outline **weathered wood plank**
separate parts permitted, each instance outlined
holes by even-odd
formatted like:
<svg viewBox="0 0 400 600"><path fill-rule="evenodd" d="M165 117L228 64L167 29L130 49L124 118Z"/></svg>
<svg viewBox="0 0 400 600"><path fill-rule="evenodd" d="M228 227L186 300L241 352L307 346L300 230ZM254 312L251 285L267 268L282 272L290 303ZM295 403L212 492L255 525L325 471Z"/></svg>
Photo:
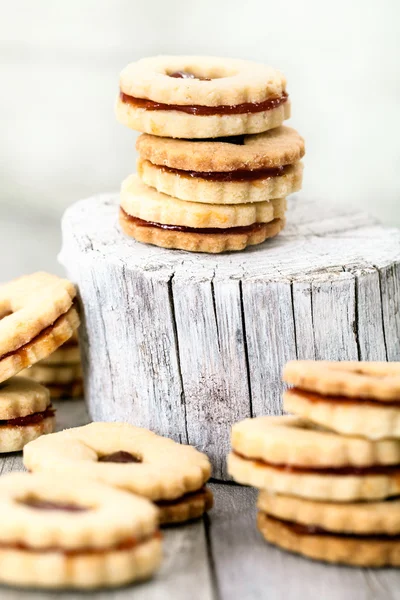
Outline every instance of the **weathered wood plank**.
<svg viewBox="0 0 400 600"><path fill-rule="evenodd" d="M384 327L386 345L387 357L389 361L400 361L400 263L396 262L395 264L389 265L380 270L380 278L382 309L382 315Z"/></svg>
<svg viewBox="0 0 400 600"><path fill-rule="evenodd" d="M211 515L210 539L218 592L222 600L234 599L259 600L263 598L277 600L297 600L301 598L309 600L352 600L356 598L372 600L398 600L400 596L400 572L393 569L366 570L326 565L284 552L266 543L259 533L256 526L256 490L225 484L214 486L216 498L216 507Z"/></svg>

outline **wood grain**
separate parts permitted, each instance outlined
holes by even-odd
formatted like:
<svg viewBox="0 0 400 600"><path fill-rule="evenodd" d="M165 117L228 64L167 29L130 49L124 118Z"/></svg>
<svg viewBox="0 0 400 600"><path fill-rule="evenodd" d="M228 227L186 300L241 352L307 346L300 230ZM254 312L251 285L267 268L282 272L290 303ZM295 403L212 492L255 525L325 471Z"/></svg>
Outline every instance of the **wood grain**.
<svg viewBox="0 0 400 600"><path fill-rule="evenodd" d="M257 248L219 256L195 254L142 245L122 235L117 224L117 197L102 195L80 202L68 209L63 220L63 246L60 258L70 277L79 287L85 326L81 329L88 403L91 417L104 420L126 420L196 446L211 455L215 478L226 479L225 460L232 423L247 416L281 413L281 372L285 361L295 358L346 360L400 360L400 231L384 228L365 214L306 200L289 199L288 225L281 235Z"/></svg>

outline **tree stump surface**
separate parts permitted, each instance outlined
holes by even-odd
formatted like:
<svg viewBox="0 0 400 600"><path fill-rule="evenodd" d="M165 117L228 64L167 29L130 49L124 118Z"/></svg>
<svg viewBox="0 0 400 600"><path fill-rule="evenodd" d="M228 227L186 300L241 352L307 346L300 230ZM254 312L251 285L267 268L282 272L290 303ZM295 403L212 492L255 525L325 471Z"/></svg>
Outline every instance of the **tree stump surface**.
<svg viewBox="0 0 400 600"><path fill-rule="evenodd" d="M234 422L250 416L282 413L281 367L290 359L370 360L400 360L400 230L384 227L368 215L346 208L295 198L289 200L287 228L276 238L242 252L219 255L196 254L144 245L124 236L118 226L118 196L109 194L96 196L76 203L67 210L63 219L63 247L59 258L71 279L78 285L83 319L81 338L88 409L93 420L127 421L195 446L209 454L214 466L214 477L226 480L225 457L229 449L230 428Z"/></svg>

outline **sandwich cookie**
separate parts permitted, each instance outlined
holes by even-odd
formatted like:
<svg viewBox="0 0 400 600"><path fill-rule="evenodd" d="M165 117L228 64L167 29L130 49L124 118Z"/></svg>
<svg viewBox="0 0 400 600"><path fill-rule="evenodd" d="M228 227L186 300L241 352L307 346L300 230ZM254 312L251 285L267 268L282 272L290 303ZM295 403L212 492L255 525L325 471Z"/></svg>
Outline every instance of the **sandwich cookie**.
<svg viewBox="0 0 400 600"><path fill-rule="evenodd" d="M69 477L52 474L12 474L0 478L0 510L2 517L2 525L0 533L0 582L16 586L50 588L81 588L86 589L117 586L149 578L159 567L161 560L161 538L158 530L157 509L147 500L97 482L81 479L75 474Z"/></svg>
<svg viewBox="0 0 400 600"><path fill-rule="evenodd" d="M9 283L0 286L0 382L9 378L25 368L48 356L72 336L73 332L79 325L79 317L74 304L76 293L75 287L67 280L45 273L36 273L32 275L22 277Z"/></svg>
<svg viewBox="0 0 400 600"><path fill-rule="evenodd" d="M343 501L382 499L400 494L400 440L389 439L373 441L357 437L347 437L322 429L299 417L284 416L280 417L261 417L243 420L232 427L232 451L228 458L228 471L236 481L262 489L268 489L274 492L318 500Z"/></svg>
<svg viewBox="0 0 400 600"><path fill-rule="evenodd" d="M183 201L163 194L145 185L135 176L131 176L123 183L121 193L120 224L124 233L143 243L148 243L167 248L176 248L191 251L215 253L242 249L249 245L258 244L279 233L285 224L284 216L286 205L285 199L277 199L272 201L241 205L214 205Z"/></svg>
<svg viewBox="0 0 400 600"><path fill-rule="evenodd" d="M49 390L51 398L56 399L69 399L82 398L84 395L84 389L83 380L79 380L79 379L68 384L47 384L47 389Z"/></svg>
<svg viewBox="0 0 400 600"><path fill-rule="evenodd" d="M133 129L159 136L181 138L211 138L261 132L280 126L284 120L290 117L290 104L286 90L286 80L280 72L268 66L248 61L214 57L188 56L158 56L142 59L128 65L120 74L120 92L116 105L116 116L121 123Z"/></svg>
<svg viewBox="0 0 400 600"><path fill-rule="evenodd" d="M35 472L50 472L93 479L121 489L135 493L155 502L159 506L161 523L183 522L200 516L212 507L212 493L204 486L212 473L208 458L193 447L179 444L170 439L159 436L147 430L123 423L93 423L86 426L67 430L48 437L46 444L31 443L24 452L24 464L28 470Z"/></svg>
<svg viewBox="0 0 400 600"><path fill-rule="evenodd" d="M300 160L304 155L304 141L294 129L283 126L257 135L247 135L208 141L193 141L165 138L144 134L138 138L136 146L140 155L137 165L138 175L144 183L170 196L194 202L214 204L240 204L270 200L274 198L282 198L301 189L303 166Z"/></svg>
<svg viewBox="0 0 400 600"><path fill-rule="evenodd" d="M39 363L21 372L23 376L38 382L44 385L53 384L57 385L60 384L71 384L76 381L81 381L83 376L82 373L82 368L80 364L59 365L57 364L45 364Z"/></svg>
<svg viewBox="0 0 400 600"><path fill-rule="evenodd" d="M334 362L294 361L287 364L284 370L284 381L295 386L284 393L284 406L286 410L330 429L346 435L358 435L373 439L400 437L400 363L346 362Z"/></svg>
<svg viewBox="0 0 400 600"><path fill-rule="evenodd" d="M258 500L259 513L257 520L258 527L266 540L286 550L304 555L310 558L330 562L366 567L400 566L400 500L396 499L378 502L340 503L315 501L261 491Z"/></svg>
<svg viewBox="0 0 400 600"><path fill-rule="evenodd" d="M14 377L0 384L0 453L4 453L20 451L27 443L43 435L54 431L55 423L55 412L51 404L49 392L46 388L39 384L22 377Z"/></svg>

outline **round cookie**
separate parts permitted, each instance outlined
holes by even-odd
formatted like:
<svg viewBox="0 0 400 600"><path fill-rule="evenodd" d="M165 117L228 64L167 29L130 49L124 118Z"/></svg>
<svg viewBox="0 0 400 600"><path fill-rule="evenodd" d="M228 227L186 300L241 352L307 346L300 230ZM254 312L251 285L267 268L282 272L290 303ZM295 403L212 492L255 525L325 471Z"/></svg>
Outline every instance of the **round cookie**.
<svg viewBox="0 0 400 600"><path fill-rule="evenodd" d="M347 437L316 428L309 422L296 417L261 417L254 419L248 419L235 425L232 430L232 451L228 458L228 470L235 480L241 483L280 493L321 500L330 500L343 501L386 498L400 493L400 481L399 440L383 440L375 441L354 437Z"/></svg>
<svg viewBox="0 0 400 600"><path fill-rule="evenodd" d="M210 477L211 469L208 458L193 447L179 444L170 439L161 437L147 430L123 423L93 423L86 426L67 430L47 437L46 443L30 443L24 452L24 465L31 471L36 472L41 471L45 472L54 471L60 474L70 474L96 480L138 494L156 502L169 501L170 512L174 501L182 507L182 503L190 504L191 499L184 496L193 492L204 493L203 486Z"/></svg>
<svg viewBox="0 0 400 600"><path fill-rule="evenodd" d="M79 324L79 318L76 310L73 305L76 291L72 283L68 281L46 273L36 273L32 275L22 277L9 283L0 286L0 382L5 380L16 374L23 369L46 357L53 352L70 337Z"/></svg>
<svg viewBox="0 0 400 600"><path fill-rule="evenodd" d="M325 396L311 392L301 390L297 388L293 388L284 392L284 407L286 411L292 413L344 435L361 436L374 440L388 438L400 438L400 402L382 402L373 400L340 396Z"/></svg>
<svg viewBox="0 0 400 600"><path fill-rule="evenodd" d="M341 362L321 361L290 361L285 366L283 373L283 378L285 382L299 388L324 395L369 398L382 402L399 400L400 396L400 362L367 362L345 361Z"/></svg>
<svg viewBox="0 0 400 600"><path fill-rule="evenodd" d="M400 536L389 537L369 536L350 536L310 530L306 527L276 519L260 511L257 518L257 525L264 538L269 542L288 551L303 555L313 559L333 563L341 563L349 565L365 567L400 566Z"/></svg>
<svg viewBox="0 0 400 600"><path fill-rule="evenodd" d="M247 227L233 228L192 228L176 226L168 226L156 223L152 223L129 215L122 209L120 209L119 222L124 233L140 242L154 245L165 248L174 248L194 252L217 253L242 250L248 246L260 244L269 238L276 237L284 227L285 218L278 218L266 223L256 223Z"/></svg>
<svg viewBox="0 0 400 600"><path fill-rule="evenodd" d="M146 500L97 482L53 474L13 474L0 478L0 511L2 515L2 525L0 533L0 582L16 586L49 588L80 588L113 587L148 578L159 567L161 560L161 545L156 508Z"/></svg>
<svg viewBox="0 0 400 600"><path fill-rule="evenodd" d="M270 67L254 62L216 57L186 56L158 56L140 60L127 66L120 74L120 92L116 106L116 116L121 123L133 129L160 136L180 138L211 138L249 133L258 133L280 126L284 120L290 117L290 104L286 90L286 80L281 73Z"/></svg>
<svg viewBox="0 0 400 600"><path fill-rule="evenodd" d="M158 223L164 225L172 225L191 228L216 228L221 229L252 226L257 223L268 223L277 218L284 218L286 207L286 198L279 198L268 201L251 204L224 205L212 204L204 204L181 200L159 192L153 188L147 186L135 175L131 175L122 183L121 192L121 207L127 215L152 223Z"/></svg>
<svg viewBox="0 0 400 600"><path fill-rule="evenodd" d="M332 532L360 535L385 535L389 536L400 535L400 499L394 499L377 502L364 502L342 503L318 501L272 493L262 490L259 494L257 504L259 510L277 519L298 523L310 527L320 528Z"/></svg>
<svg viewBox="0 0 400 600"><path fill-rule="evenodd" d="M22 377L14 377L0 384L0 453L4 453L20 451L26 444L42 435L53 432L55 423L54 411L51 405L49 391L41 385Z"/></svg>
<svg viewBox="0 0 400 600"><path fill-rule="evenodd" d="M41 364L36 364L29 368L21 372L23 376L38 382L44 385L51 384L70 384L77 380L82 380L82 368L80 364L60 365L52 364L48 365L40 363Z"/></svg>
<svg viewBox="0 0 400 600"><path fill-rule="evenodd" d="M304 141L296 131L288 127L280 127L257 135L241 136L212 141L192 141L163 138L146 134L139 136L136 145L140 155L137 165L138 174L144 183L166 194L188 201L215 204L239 204L265 201L274 198L281 198L301 189L303 166L299 161L304 155Z"/></svg>

